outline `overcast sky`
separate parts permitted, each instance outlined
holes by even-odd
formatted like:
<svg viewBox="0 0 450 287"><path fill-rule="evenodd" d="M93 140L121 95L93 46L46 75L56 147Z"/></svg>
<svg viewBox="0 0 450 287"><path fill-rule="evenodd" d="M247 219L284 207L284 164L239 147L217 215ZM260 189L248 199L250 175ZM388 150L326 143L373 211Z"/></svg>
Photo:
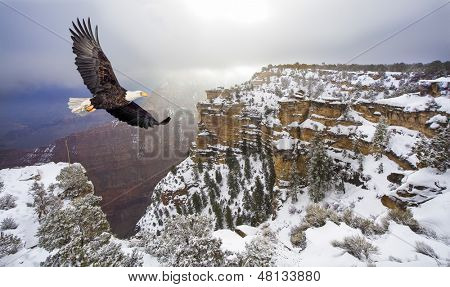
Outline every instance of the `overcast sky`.
<svg viewBox="0 0 450 287"><path fill-rule="evenodd" d="M99 25L99 36L103 49L115 68L152 88L161 89L173 84L209 86L228 85L246 80L263 65L285 63L343 63L359 53L443 4L447 0L376 0L372 1L350 0L341 1L331 0L278 1L226 0L213 1L209 0L170 1L166 0L89 1L23 0L8 1L0 0L12 6L63 37L69 40L69 23L77 17L91 17L92 23ZM13 95L11 89L28 86L57 85L71 87L83 86L73 63L74 58L69 44L0 3L0 90L3 95ZM450 4L354 61L360 63L427 62L435 60L449 60L450 42ZM127 88L143 89L118 74L120 82Z"/></svg>

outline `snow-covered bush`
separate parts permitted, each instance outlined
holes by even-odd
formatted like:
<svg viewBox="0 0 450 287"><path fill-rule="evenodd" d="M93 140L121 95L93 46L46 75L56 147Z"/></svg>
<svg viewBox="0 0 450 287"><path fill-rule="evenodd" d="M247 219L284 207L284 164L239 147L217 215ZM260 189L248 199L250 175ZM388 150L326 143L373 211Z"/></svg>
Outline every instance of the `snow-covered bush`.
<svg viewBox="0 0 450 287"><path fill-rule="evenodd" d="M402 224L408 226L415 232L420 232L421 229L419 224L413 217L413 215L410 209L405 209L395 208L390 210L389 209L388 217L395 222L399 224Z"/></svg>
<svg viewBox="0 0 450 287"><path fill-rule="evenodd" d="M274 258L273 260L274 253L274 249L272 244L269 239L261 236L258 236L245 245L246 251L242 254L240 254L240 266L247 267L270 267L274 265Z"/></svg>
<svg viewBox="0 0 450 287"><path fill-rule="evenodd" d="M63 198L74 198L81 195L86 194L93 191L93 187L85 173L85 169L79 164L72 164L62 169L60 173L56 178L58 182L58 186L63 190Z"/></svg>
<svg viewBox="0 0 450 287"><path fill-rule="evenodd" d="M342 216L342 221L349 226L355 228L360 229L363 234L368 236L376 234L381 234L385 233L387 228L384 228L384 227L377 224L372 220L358 216L353 213L351 209L346 209L348 210L345 210Z"/></svg>
<svg viewBox="0 0 450 287"><path fill-rule="evenodd" d="M289 214L292 215L293 215L297 213L297 208L293 205L291 205L288 210Z"/></svg>
<svg viewBox="0 0 450 287"><path fill-rule="evenodd" d="M440 258L439 257L436 253L432 247L423 242L419 241L417 243L416 241L415 248L416 252L420 253L433 258L436 259Z"/></svg>
<svg viewBox="0 0 450 287"><path fill-rule="evenodd" d="M13 254L19 251L23 244L20 238L12 234L8 234L0 233L0 258L1 258L7 255Z"/></svg>
<svg viewBox="0 0 450 287"><path fill-rule="evenodd" d="M360 229L363 234L366 235L382 234L386 232L385 231L382 227L378 225L372 220L356 216L354 219L352 227Z"/></svg>
<svg viewBox="0 0 450 287"><path fill-rule="evenodd" d="M370 256L373 254L377 254L378 248L370 243L362 236L349 236L344 238L343 241L332 241L332 246L344 249L347 252L353 256L361 260L370 260Z"/></svg>
<svg viewBox="0 0 450 287"><path fill-rule="evenodd" d="M312 204L306 207L306 214L304 218L304 221L311 226L316 227L320 227L325 225L326 221L328 218L328 210L318 204Z"/></svg>
<svg viewBox="0 0 450 287"><path fill-rule="evenodd" d="M0 210L7 210L16 207L16 203L15 202L16 200L14 196L10 194L6 194L0 197Z"/></svg>
<svg viewBox="0 0 450 287"><path fill-rule="evenodd" d="M298 247L302 249L306 248L306 236L304 230L305 229L301 226L296 226L292 228L290 234L290 240L293 246Z"/></svg>
<svg viewBox="0 0 450 287"><path fill-rule="evenodd" d="M211 219L202 215L176 215L175 217L166 219L164 225L164 229L159 237L146 236L146 243L148 252L157 256L159 262L165 265L170 266L186 267L191 266L197 267L206 266L224 266L224 254L220 248L221 244L220 240L213 237L212 232L213 229Z"/></svg>
<svg viewBox="0 0 450 287"><path fill-rule="evenodd" d="M8 217L4 219L3 219L0 225L0 229L2 230L6 230L15 229L19 226L18 225L13 218L9 217Z"/></svg>
<svg viewBox="0 0 450 287"><path fill-rule="evenodd" d="M0 177L0 193L2 193L4 189L4 183L2 179Z"/></svg>

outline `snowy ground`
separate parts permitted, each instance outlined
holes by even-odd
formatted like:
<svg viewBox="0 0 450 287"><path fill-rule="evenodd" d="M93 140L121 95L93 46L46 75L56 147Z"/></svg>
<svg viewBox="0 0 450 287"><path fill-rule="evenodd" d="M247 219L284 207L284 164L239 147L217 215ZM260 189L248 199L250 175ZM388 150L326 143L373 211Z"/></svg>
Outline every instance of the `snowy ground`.
<svg viewBox="0 0 450 287"><path fill-rule="evenodd" d="M7 266L39 266L40 262L44 261L49 253L44 249L37 247L38 240L35 235L39 225L36 213L31 205L33 201L32 196L29 191L35 179L41 179L39 180L46 188L52 183L56 183L56 177L62 168L66 167L68 163L49 163L41 166L29 166L21 168L6 169L0 170L0 177L3 181L5 186L3 191L0 195L9 194L13 195L16 199L17 207L7 210L0 210L0 221L5 218L10 217L14 219L18 225L16 229L4 231L4 232L16 235L24 241L24 246L17 253L0 258L0 265Z"/></svg>
<svg viewBox="0 0 450 287"><path fill-rule="evenodd" d="M379 266L447 266L450 262L450 230L448 221L450 217L450 193L448 189L433 199L419 206L411 208L415 218L420 225L436 232L436 237L432 237L414 233L409 227L390 221L388 233L367 237L365 238L378 248L378 254L372 256L372 264ZM305 214L305 210L310 201L307 195L303 193L296 204L291 204L289 199L281 208L276 219L268 222L271 230L278 235L276 266L367 266L368 262L359 260L341 249L331 246L331 240L342 240L345 236L362 235L360 230L348 226L343 222L338 225L330 221L324 226L317 228L310 228L306 231L307 247L303 250L293 247L290 241L290 232L292 227L299 224ZM376 172L376 166L380 163L370 156L365 159L364 168L366 174L372 177L369 183L369 191L346 183L346 194L329 194L324 202L345 209L351 209L358 216L378 221L387 215L388 209L380 203L380 195L389 194L390 184L385 177L392 172L403 172L394 163L383 156L384 171L381 175ZM443 174L437 174L436 170L428 168L412 172L408 172L401 185L411 184L424 186L436 183L442 186L450 187L450 170ZM251 231L249 236L242 238L229 230L217 230L214 235L222 239L224 250L242 250L243 246L258 232L258 228L245 227ZM415 249L416 242L423 242L432 247L439 257L438 259L418 253ZM298 211L293 215L288 211L294 207Z"/></svg>

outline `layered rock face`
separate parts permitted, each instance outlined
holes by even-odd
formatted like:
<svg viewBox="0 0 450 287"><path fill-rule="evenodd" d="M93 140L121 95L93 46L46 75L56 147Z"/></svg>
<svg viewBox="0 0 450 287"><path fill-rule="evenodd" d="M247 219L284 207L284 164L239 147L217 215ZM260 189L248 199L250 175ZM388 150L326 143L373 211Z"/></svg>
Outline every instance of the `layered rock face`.
<svg viewBox="0 0 450 287"><path fill-rule="evenodd" d="M392 135L392 147L384 151L385 155L406 170L415 169L417 159L411 155L411 149L419 136L433 137L438 127L446 124L448 120L448 79L444 78L439 81L421 81L419 85L415 76L411 74L389 73L381 75L377 73L345 73L334 71L319 71L273 68L254 75L251 81L229 89L220 89L207 91L207 100L197 105L199 117L199 130L194 151L195 157L201 161L216 159L222 160L226 147L241 147L243 143L257 145L258 141L272 150L278 182L289 180L289 173L292 164L296 164L299 172L304 176L306 156L300 152L295 156L291 156L299 143L309 143L317 132L321 132L330 147L354 152L356 145L359 152L365 155L373 153L371 139L376 126L382 117L386 119ZM416 85L416 93L400 94L397 91L402 89L402 85L410 87Z"/></svg>

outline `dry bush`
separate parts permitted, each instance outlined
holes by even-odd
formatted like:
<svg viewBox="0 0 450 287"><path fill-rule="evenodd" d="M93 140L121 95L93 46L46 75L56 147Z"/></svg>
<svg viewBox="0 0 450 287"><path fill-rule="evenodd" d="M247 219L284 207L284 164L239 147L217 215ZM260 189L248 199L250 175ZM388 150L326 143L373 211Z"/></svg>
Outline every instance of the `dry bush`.
<svg viewBox="0 0 450 287"><path fill-rule="evenodd" d="M373 254L377 254L378 248L369 242L362 236L351 236L343 238L343 241L332 241L332 246L344 249L348 253L361 260L370 260L370 256Z"/></svg>
<svg viewBox="0 0 450 287"><path fill-rule="evenodd" d="M0 227L1 230L8 230L15 229L19 226L18 225L13 218L9 217L7 217L1 222Z"/></svg>
<svg viewBox="0 0 450 287"><path fill-rule="evenodd" d="M0 210L7 210L16 207L16 205L15 201L16 201L15 197L10 194L6 194L0 197Z"/></svg>
<svg viewBox="0 0 450 287"><path fill-rule="evenodd" d="M407 209L402 209L397 208L389 210L388 217L398 224L402 224L408 226L415 232L420 232L421 230L419 223L414 219L411 210Z"/></svg>
<svg viewBox="0 0 450 287"><path fill-rule="evenodd" d="M417 252L433 258L436 259L440 258L439 257L436 253L432 247L423 242L419 241L417 241L415 247L415 251Z"/></svg>
<svg viewBox="0 0 450 287"><path fill-rule="evenodd" d="M292 215L293 215L297 213L297 208L293 205L291 205L288 210L289 214Z"/></svg>
<svg viewBox="0 0 450 287"><path fill-rule="evenodd" d="M296 226L292 228L290 234L290 240L293 246L301 248L302 250L306 248L306 238L304 226Z"/></svg>
<svg viewBox="0 0 450 287"><path fill-rule="evenodd" d="M368 236L377 234L381 234L385 233L387 229L377 224L372 220L368 219L355 215L354 215L352 211L348 209L348 210L344 211L343 215L342 216L342 221L346 223L349 226L355 228L360 229L363 234Z"/></svg>
<svg viewBox="0 0 450 287"><path fill-rule="evenodd" d="M327 209L317 204L311 204L313 205L309 205L306 209L306 214L304 220L308 224L313 227L320 227L325 225L326 221L328 218L328 213Z"/></svg>

